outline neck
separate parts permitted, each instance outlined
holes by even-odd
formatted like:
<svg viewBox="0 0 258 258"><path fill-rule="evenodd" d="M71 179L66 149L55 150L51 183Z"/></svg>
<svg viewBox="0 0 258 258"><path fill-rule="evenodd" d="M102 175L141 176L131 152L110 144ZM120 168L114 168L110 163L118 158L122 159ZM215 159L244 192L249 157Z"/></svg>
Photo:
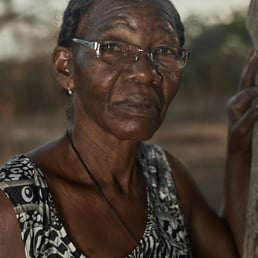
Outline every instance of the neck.
<svg viewBox="0 0 258 258"><path fill-rule="evenodd" d="M114 185L120 188L121 191L129 191L130 186L138 182L139 178L139 174L137 172L137 161L136 159L139 146L139 142L123 141L119 140L112 136L110 137L100 137L100 134L90 134L89 131L79 130L79 128L74 127L69 131L74 145L83 160L87 165L90 171L98 180L101 185Z"/></svg>

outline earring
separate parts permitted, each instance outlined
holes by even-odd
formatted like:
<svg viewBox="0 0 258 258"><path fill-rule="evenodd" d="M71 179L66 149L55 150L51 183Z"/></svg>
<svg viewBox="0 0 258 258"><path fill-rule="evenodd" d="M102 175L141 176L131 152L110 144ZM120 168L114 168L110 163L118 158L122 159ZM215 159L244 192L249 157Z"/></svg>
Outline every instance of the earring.
<svg viewBox="0 0 258 258"><path fill-rule="evenodd" d="M73 94L73 92L68 86L67 90L67 94L68 96L72 96Z"/></svg>

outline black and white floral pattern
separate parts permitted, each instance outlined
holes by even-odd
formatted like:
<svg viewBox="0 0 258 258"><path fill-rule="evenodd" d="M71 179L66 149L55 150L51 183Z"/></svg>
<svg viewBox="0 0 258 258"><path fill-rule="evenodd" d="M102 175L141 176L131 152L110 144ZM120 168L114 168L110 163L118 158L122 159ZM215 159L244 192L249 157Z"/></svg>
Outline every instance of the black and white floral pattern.
<svg viewBox="0 0 258 258"><path fill-rule="evenodd" d="M21 228L21 234L24 244L26 257L31 258L64 258L85 258L69 239L64 227L60 221L48 188L46 181L42 172L30 159L21 154L14 157L0 168L0 187L6 194L11 201ZM136 247L126 258L187 258L191 257L190 245L178 199L171 171L163 151L160 147L154 145L143 143L139 151L138 160L146 179L148 202L148 216L146 228L143 236Z"/></svg>

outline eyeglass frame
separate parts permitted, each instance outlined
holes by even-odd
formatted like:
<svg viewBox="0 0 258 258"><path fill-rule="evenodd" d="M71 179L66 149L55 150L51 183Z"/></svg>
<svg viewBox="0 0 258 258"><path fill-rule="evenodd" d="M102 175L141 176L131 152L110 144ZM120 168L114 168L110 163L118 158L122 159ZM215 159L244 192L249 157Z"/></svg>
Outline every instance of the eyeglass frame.
<svg viewBox="0 0 258 258"><path fill-rule="evenodd" d="M105 44L105 42L110 42L125 43L132 46L137 48L138 49L134 55L132 61L136 62L138 61L140 57L140 53L146 52L146 54L151 61L153 65L160 65L155 63L153 56L154 51L158 49L159 48L154 48L150 50L145 50L136 45L121 41L91 41L78 38L74 37L76 38L72 38L72 40L73 42L88 48L95 51L97 59L101 56L101 54L100 50L101 44ZM179 70L183 69L186 65L188 60L189 60L190 55L190 51L184 48L176 46L165 46L169 48L173 48L180 49L178 50L185 52L183 53L185 54L180 57L183 61L183 63L182 67L179 67Z"/></svg>

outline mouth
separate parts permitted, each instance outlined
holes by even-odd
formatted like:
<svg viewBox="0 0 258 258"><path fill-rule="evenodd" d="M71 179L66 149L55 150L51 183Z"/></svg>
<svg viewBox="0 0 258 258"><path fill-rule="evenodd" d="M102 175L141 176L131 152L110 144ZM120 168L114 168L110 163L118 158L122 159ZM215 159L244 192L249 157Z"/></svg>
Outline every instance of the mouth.
<svg viewBox="0 0 258 258"><path fill-rule="evenodd" d="M157 102L157 100L151 99L144 97L142 97L132 96L127 99L116 103L112 106L121 112L133 115L145 117L150 117L157 116L160 112L161 110L160 103Z"/></svg>

